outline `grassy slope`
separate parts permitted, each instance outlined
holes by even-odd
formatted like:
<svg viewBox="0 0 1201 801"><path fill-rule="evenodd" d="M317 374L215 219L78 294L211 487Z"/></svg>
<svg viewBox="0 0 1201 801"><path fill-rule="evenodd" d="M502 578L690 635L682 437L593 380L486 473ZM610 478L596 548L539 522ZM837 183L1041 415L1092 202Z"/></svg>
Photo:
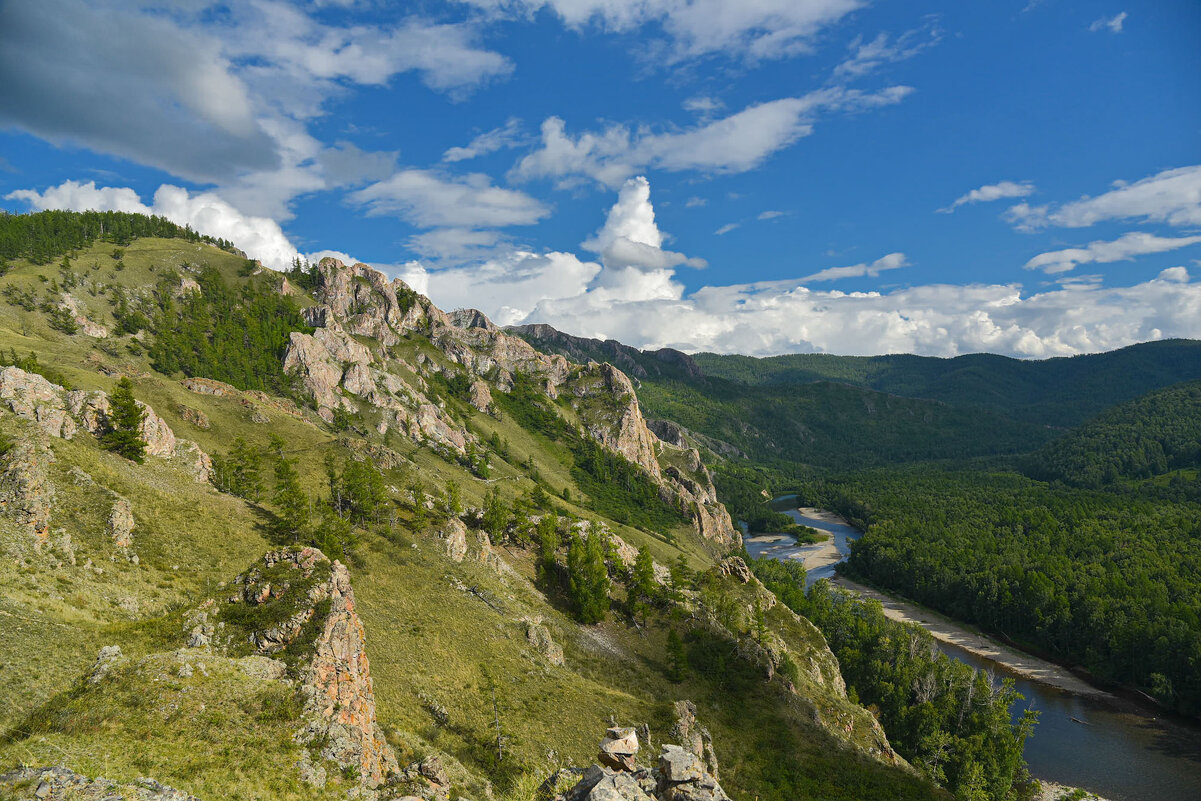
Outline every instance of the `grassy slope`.
<svg viewBox="0 0 1201 801"><path fill-rule="evenodd" d="M786 696L741 669L716 684L697 671L678 687L663 678L663 642L672 620L660 616L641 629L616 621L583 629L569 620L560 597L536 589L527 555L508 554L518 573L501 575L474 559L457 566L444 557L432 531L408 532L403 523L400 537L364 536L364 565L354 569L356 595L366 628L381 722L404 762L436 746L462 763L451 771L477 797L482 777L517 781L516 770L539 776L566 760L586 765L608 720L649 723L659 739L665 730L668 699L692 697L714 736L728 788L750 798L927 798L933 792L923 781L848 752L812 721L815 706L828 719L864 712L813 687L809 700ZM173 466L150 458L140 468L100 450L88 434L69 442L52 440L59 502L52 527L70 530L82 563L88 558L105 572L0 562L0 611L7 615L0 647L4 726L37 724L35 735L0 744L0 764L61 762L85 772L126 780L149 773L161 781L209 797L314 797L296 787L287 721L274 720L260 698L270 691L216 659L209 668L214 680L162 678L177 670L168 656L149 656L181 645L181 609L196 603L272 547L262 528L263 512L193 481ZM236 435L262 444L273 431L287 440L311 492L322 486L321 457L336 441L327 429L264 406L272 425L256 425L238 398L198 395L149 370L128 337L102 342L50 332L40 317L0 302L0 346L33 352L82 387L109 388L115 379L96 373L99 362L135 373L135 393L169 421L178 436L197 440L209 452L222 452ZM183 258L215 264L233 281L243 261L213 249L170 240L140 240L127 248L122 272L111 269L110 246L98 246L74 260L100 280L140 288ZM108 508L94 488L74 484L65 473L74 464L133 501L138 567L118 558L103 529ZM472 424L487 435L494 429L510 443L515 464L531 456L554 487L571 484L562 453L507 420L472 414ZM489 485L421 448L394 440L389 444L410 459L428 488L456 480L468 504L478 504ZM70 689L104 644L117 643L135 660L106 685L81 692ZM547 666L524 641L523 615L541 616L566 651L567 667ZM647 532L611 524L631 545L647 544L660 562L671 562L680 551ZM533 486L520 469L494 459L494 479L507 495ZM0 280L45 289L37 274L56 275L56 267L24 265ZM506 762L494 766L493 686L506 739ZM675 538L696 567L711 559L702 545L682 531ZM181 403L206 413L213 426L204 432L183 421L176 408ZM96 321L111 325L103 297L76 290ZM503 615L452 585L451 576L497 600ZM434 724L423 697L445 705L450 717L445 727ZM25 536L4 519L0 527L10 542ZM389 472L388 483L401 487L407 470ZM6 430L21 424L6 413L0 419ZM583 517L587 510L562 504Z"/></svg>

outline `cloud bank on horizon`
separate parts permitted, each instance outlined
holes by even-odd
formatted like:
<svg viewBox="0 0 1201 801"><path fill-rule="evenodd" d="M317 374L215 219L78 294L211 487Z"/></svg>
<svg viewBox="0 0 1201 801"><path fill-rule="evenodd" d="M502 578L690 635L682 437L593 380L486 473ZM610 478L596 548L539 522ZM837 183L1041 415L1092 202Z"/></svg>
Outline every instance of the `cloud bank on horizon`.
<svg viewBox="0 0 1201 801"><path fill-rule="evenodd" d="M767 355L788 352L960 354L979 350L1036 358L1104 350L1152 339L1201 335L1201 184L1195 136L1201 120L1201 58L1177 33L1201 15L1186 3L1090 18L1073 9L1038 6L1018 15L936 1L919 11L880 8L868 0L475 0L431 6L422 16L356 3L299 5L275 0L154 4L137 0L46 0L0 9L0 192L9 209L112 209L160 215L232 242L274 268L346 249L414 286L445 308L476 306L500 323L546 322L573 334L618 339L633 345ZM1049 42L1069 48L1082 70L1068 75L1044 51ZM1159 60L1115 48L1117 41L1159 47ZM1031 55L999 71L1016 36Z"/></svg>

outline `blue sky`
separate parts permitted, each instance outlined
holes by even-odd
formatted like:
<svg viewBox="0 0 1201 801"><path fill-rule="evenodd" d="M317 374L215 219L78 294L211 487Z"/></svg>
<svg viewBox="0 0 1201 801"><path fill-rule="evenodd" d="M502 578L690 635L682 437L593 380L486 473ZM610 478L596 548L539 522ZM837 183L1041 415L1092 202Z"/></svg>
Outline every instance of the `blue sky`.
<svg viewBox="0 0 1201 801"><path fill-rule="evenodd" d="M44 0L0 3L0 204L6 209L109 208L153 211L233 241L270 266L324 254L365 261L409 282L445 308L476 306L501 323L548 322L571 333L618 338L631 344L763 354L787 352L1068 355L1170 336L1201 337L1201 6L1192 0L1143 4L1049 1L912 3L847 0L503 0L396 4L368 0L193 2Z"/></svg>

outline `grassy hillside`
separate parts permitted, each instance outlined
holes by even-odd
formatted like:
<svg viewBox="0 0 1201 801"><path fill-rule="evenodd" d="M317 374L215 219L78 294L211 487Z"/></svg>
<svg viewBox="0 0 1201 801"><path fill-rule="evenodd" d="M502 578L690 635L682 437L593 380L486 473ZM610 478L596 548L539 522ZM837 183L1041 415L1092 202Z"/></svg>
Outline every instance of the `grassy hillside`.
<svg viewBox="0 0 1201 801"><path fill-rule="evenodd" d="M574 457L559 443L504 410L481 413L448 393L437 396L447 416L490 444L487 478L435 450L391 433L381 436L367 407L332 425L292 398L253 392L196 393L152 366L155 311L200 269L209 268L244 299L276 288L278 275L254 273L240 256L187 239L137 238L119 246L97 239L69 252L66 265L12 259L0 288L0 349L27 354L77 388L111 390L120 374L132 377L135 397L151 406L175 431L217 457L228 456L237 440L264 455L262 495L251 501L198 482L175 461L149 458L140 466L107 451L85 430L69 440L46 438L55 495L46 545L11 517L0 515L0 608L5 636L0 639L0 766L56 764L126 782L144 774L204 798L343 797L355 777L335 776L321 792L298 783L295 699L282 685L250 676L221 653L184 648L187 613L206 598L222 598L231 580L281 541L286 510L276 499L273 465L290 460L315 517L332 503L326 456L338 467L367 452L385 496L370 519L348 524L342 535L366 634L381 725L404 765L439 752L459 793L531 800L533 787L559 765L589 763L609 721L649 725L655 743L665 742L673 699L692 698L721 758L723 786L738 798L915 799L943 797L927 780L881 753L881 735L869 713L840 693L822 634L779 604L768 610L762 626L801 672L767 681L754 643L753 588L714 571L715 549L685 524L636 528L606 517L573 471ZM584 627L575 620L561 548L552 568L541 567L521 522L522 509L600 523L663 565L684 564L699 575L680 579L683 600L640 601L625 588L622 568L613 568L612 608L605 623ZM453 484L465 506L487 507L499 499L509 522L492 547L469 530L467 559L457 563L447 556L445 504ZM396 370L454 371L456 365L426 340L414 335L389 349ZM105 339L60 329L50 306L66 287L89 322L109 328ZM131 549L119 548L107 529L114 493L130 501L134 522ZM564 666L549 664L526 634L538 619L566 654ZM99 649L118 644L125 659L97 684L87 680ZM0 432L16 443L39 437L31 422L0 411ZM676 682L669 676L668 635L682 635L688 666ZM121 322L131 311L144 312L149 328Z"/></svg>

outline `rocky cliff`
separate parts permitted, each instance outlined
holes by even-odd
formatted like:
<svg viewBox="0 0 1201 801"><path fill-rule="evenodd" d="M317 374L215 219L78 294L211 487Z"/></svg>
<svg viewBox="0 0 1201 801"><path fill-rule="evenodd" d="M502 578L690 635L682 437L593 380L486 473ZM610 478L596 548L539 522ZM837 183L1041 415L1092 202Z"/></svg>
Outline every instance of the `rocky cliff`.
<svg viewBox="0 0 1201 801"><path fill-rule="evenodd" d="M468 382L468 402L479 411L491 411L494 392L509 393L518 374L533 380L550 400L566 395L586 435L645 470L662 487L662 496L692 520L700 536L727 548L741 540L702 466L688 473L662 467L660 456L666 446L652 433L642 415L633 383L623 372L609 363L571 366L563 356L542 354L522 338L502 331L477 310L465 309L446 314L398 279L389 281L383 274L363 264L347 265L328 257L317 265L316 305L305 310L305 319L317 329L311 334L293 332L284 359L285 370L296 377L325 420L333 421L336 412L368 413L378 435L396 431L418 443L430 444L450 455L462 455L479 441L463 422L454 418L433 384L462 375Z"/></svg>

